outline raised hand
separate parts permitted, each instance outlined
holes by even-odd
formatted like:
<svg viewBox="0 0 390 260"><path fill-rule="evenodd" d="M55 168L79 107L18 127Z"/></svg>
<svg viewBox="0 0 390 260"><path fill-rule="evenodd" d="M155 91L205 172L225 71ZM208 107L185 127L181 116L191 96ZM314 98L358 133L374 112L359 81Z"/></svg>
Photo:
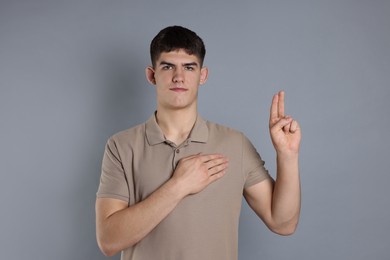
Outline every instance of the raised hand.
<svg viewBox="0 0 390 260"><path fill-rule="evenodd" d="M274 94L270 111L270 117L269 124L271 139L277 153L287 154L294 153L298 153L301 139L301 130L299 125L297 121L290 116L285 115L284 101L285 95L284 91L281 91L275 95Z"/></svg>

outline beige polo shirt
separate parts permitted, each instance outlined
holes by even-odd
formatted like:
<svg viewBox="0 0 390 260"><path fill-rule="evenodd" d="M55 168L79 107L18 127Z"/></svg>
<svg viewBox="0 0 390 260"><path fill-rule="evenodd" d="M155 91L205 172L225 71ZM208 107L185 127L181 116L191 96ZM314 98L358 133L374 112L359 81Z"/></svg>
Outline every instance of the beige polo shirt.
<svg viewBox="0 0 390 260"><path fill-rule="evenodd" d="M224 177L211 184L199 193L185 197L174 210L150 233L141 241L134 246L123 251L121 259L125 260L200 260L237 260L238 251L238 225L244 187L248 187L269 178L268 172L264 167L264 163L249 140L241 133L232 129L204 120L199 115L187 141L178 146L171 142L166 140L153 115L147 122L116 134L108 140L103 158L101 178L97 196L120 199L131 205L143 200L171 177L179 160L184 157L195 154L221 153L229 158L229 166Z"/></svg>

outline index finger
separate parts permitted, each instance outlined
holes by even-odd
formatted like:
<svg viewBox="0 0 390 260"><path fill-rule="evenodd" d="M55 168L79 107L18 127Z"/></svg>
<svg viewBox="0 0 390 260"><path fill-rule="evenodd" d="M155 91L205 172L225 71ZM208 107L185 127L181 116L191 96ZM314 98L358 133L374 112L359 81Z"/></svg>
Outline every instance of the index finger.
<svg viewBox="0 0 390 260"><path fill-rule="evenodd" d="M276 94L273 96L270 112L270 121L273 121L278 118L278 106L279 98L278 94Z"/></svg>
<svg viewBox="0 0 390 260"><path fill-rule="evenodd" d="M278 109L278 114L279 118L283 118L285 117L284 104L284 99L285 93L284 91L280 91L278 94L279 98Z"/></svg>
<svg viewBox="0 0 390 260"><path fill-rule="evenodd" d="M204 163L209 161L217 159L226 158L224 155L220 154L207 154L203 155L199 155L202 162L204 162Z"/></svg>

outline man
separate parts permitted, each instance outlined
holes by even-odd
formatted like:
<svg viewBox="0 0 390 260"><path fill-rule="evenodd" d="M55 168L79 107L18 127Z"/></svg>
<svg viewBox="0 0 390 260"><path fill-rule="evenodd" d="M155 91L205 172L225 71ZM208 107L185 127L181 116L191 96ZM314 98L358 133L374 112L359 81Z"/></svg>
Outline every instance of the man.
<svg viewBox="0 0 390 260"><path fill-rule="evenodd" d="M108 140L102 164L102 174L96 202L96 223L98 244L104 254L111 256L122 250L121 259L165 259L174 260L237 259L238 227L242 194L254 211L273 232L283 235L293 234L297 226L300 210L300 186L298 166L298 157L301 132L297 122L284 113L284 92L280 92L273 97L269 121L271 138L277 154L277 167L276 182L269 176L259 155L246 137L238 131L204 120L197 112L198 87L207 81L208 71L203 65L205 50L203 42L194 32L179 26L164 28L151 42L152 66L146 68L146 79L156 88L157 110L147 122L116 134Z"/></svg>

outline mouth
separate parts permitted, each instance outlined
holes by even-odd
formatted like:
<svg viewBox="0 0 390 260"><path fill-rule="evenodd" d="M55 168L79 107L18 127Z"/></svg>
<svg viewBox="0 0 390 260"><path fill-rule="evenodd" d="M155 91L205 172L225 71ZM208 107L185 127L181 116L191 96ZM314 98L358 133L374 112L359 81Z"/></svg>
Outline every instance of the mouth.
<svg viewBox="0 0 390 260"><path fill-rule="evenodd" d="M188 91L188 89L179 87L173 87L175 88L170 88L171 91L178 92L184 92Z"/></svg>

